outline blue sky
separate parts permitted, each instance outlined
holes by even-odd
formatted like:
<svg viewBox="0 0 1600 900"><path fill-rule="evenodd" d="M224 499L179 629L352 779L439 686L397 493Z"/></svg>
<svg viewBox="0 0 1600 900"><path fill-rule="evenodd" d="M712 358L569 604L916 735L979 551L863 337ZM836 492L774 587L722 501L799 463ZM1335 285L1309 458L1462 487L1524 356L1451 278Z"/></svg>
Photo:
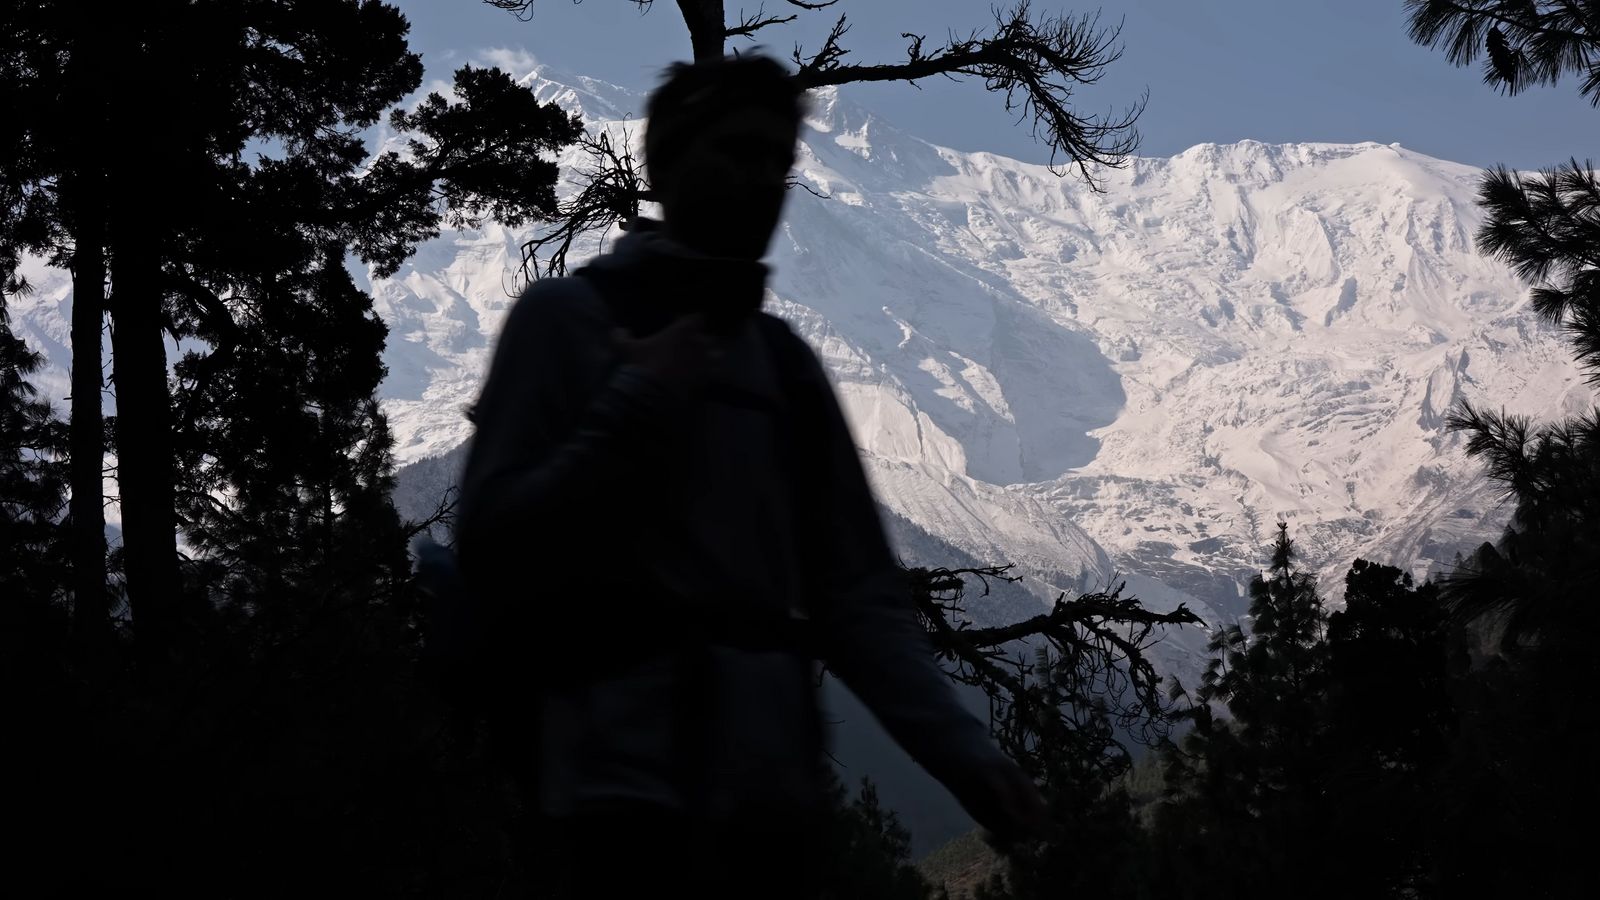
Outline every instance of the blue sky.
<svg viewBox="0 0 1600 900"><path fill-rule="evenodd" d="M1079 13L1100 8L1105 24L1122 23L1125 54L1081 100L1093 112L1124 106L1149 90L1140 155L1169 156L1200 142L1392 141L1433 156L1484 166L1502 162L1520 168L1545 167L1570 157L1600 156L1600 116L1569 82L1508 99L1482 84L1478 68L1452 68L1441 54L1407 40L1402 0L1105 0L1100 4L1034 0L1035 12ZM490 47L520 51L557 67L645 89L665 64L689 56L688 40L673 0L663 0L643 16L630 0L536 0L531 22L473 0L392 0L412 19L414 44L436 79ZM927 139L964 150L986 150L1041 163L1048 154L980 83L929 80L921 90L902 84L860 87L855 96L896 123ZM857 61L893 60L905 51L901 31L924 33L931 44L949 31L966 32L992 21L989 0L842 0L834 10L848 12L853 27L846 41ZM813 48L832 21L829 10L762 33L771 51L786 58L796 41ZM729 0L729 10L754 9L761 0ZM769 12L787 11L783 0L765 0Z"/></svg>

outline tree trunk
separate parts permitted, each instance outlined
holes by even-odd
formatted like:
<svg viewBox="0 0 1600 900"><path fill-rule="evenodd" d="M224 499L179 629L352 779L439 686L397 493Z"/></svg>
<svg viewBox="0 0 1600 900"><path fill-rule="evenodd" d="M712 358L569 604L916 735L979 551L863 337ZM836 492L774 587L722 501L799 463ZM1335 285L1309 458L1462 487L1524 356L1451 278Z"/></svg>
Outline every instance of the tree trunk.
<svg viewBox="0 0 1600 900"><path fill-rule="evenodd" d="M172 410L163 328L162 237L166 232L164 211L173 176L171 129L129 99L161 96L147 74L134 91L127 84L113 101L113 133L143 136L124 145L114 160L108 192L111 196L112 347L117 419L116 424L117 479L123 523L123 566L138 658L159 665L174 658L176 634L183 607L177 559ZM132 61L146 72L154 63L135 52Z"/></svg>
<svg viewBox="0 0 1600 900"><path fill-rule="evenodd" d="M103 495L102 336L105 270L102 209L82 196L81 187L74 216L77 225L72 268L73 290L71 329L72 362L71 367L72 400L69 431L70 522L69 541L74 602L72 626L81 640L99 634L106 625L107 572Z"/></svg>
<svg viewBox="0 0 1600 900"><path fill-rule="evenodd" d="M124 575L138 645L158 654L174 649L170 645L181 604L177 560L171 400L167 380L167 359L161 332L160 267L153 241L132 237L124 225L120 241L114 239L115 289L112 306L113 340L113 376L116 388L117 476L123 523Z"/></svg>
<svg viewBox="0 0 1600 900"><path fill-rule="evenodd" d="M724 0L676 0L690 33L694 61L699 62L718 60L724 56L725 26Z"/></svg>
<svg viewBox="0 0 1600 900"><path fill-rule="evenodd" d="M70 524L68 533L74 631L81 644L93 643L107 627L107 584L103 478L104 450L102 336L105 308L105 198L100 159L105 122L102 95L103 42L99 25L91 25L77 37L73 55L68 106L76 111L79 131L74 142L75 173L67 203L74 244L72 263L73 295L71 319L71 407L69 431Z"/></svg>

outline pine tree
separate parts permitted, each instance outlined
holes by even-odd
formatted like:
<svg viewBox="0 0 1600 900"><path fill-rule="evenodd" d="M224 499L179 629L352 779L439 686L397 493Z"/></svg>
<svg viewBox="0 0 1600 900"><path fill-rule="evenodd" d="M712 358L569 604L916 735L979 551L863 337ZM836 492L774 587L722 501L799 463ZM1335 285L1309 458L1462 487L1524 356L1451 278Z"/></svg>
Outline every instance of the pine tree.
<svg viewBox="0 0 1600 900"><path fill-rule="evenodd" d="M1330 797L1327 853L1347 862L1327 874L1349 896L1408 896L1431 887L1428 859L1430 837L1447 816L1452 788L1439 777L1459 725L1451 681L1459 645L1448 627L1436 584L1414 585L1411 576L1397 569L1357 559L1345 577L1344 609L1329 616L1328 639L1329 686L1326 707L1325 789Z"/></svg>
<svg viewBox="0 0 1600 900"><path fill-rule="evenodd" d="M14 778L6 799L6 816L19 815L34 828L49 828L60 820L49 815L50 805L36 801L40 793L50 793L49 801L60 802L63 792L56 789L77 774L68 766L58 767L65 729L58 728L57 711L68 701L66 661L67 615L65 580L66 563L62 521L66 510L65 427L27 378L40 367L42 359L11 331L4 294L0 292L0 704L6 709L8 762L27 777ZM11 840L11 851L26 857L36 846L25 829L21 838ZM65 832L51 828L57 842Z"/></svg>
<svg viewBox="0 0 1600 900"><path fill-rule="evenodd" d="M194 391L184 391L186 428L180 461L185 529L213 578L213 602L252 612L263 631L275 632L308 613L303 604L347 605L364 591L394 590L406 577L405 538L389 497L392 480L391 438L374 396L385 372L380 359L387 329L372 311L370 297L353 285L341 259L330 254L313 272L276 281L241 305L236 323L243 333L224 367L214 366L205 379L190 378L208 359L193 352L177 367L179 382L195 384Z"/></svg>
<svg viewBox="0 0 1600 900"><path fill-rule="evenodd" d="M28 379L42 365L42 358L11 332L3 297L0 293L0 592L1 616L8 618L21 614L18 607L26 605L38 615L61 600L65 569L60 523L66 506L64 462L65 428Z"/></svg>
<svg viewBox="0 0 1600 900"><path fill-rule="evenodd" d="M1460 66L1484 59L1484 83L1513 96L1533 86L1555 84L1568 75L1580 78L1580 93L1600 106L1600 9L1590 0L1406 0L1412 40L1420 44L1445 49L1450 63Z"/></svg>
<svg viewBox="0 0 1600 900"><path fill-rule="evenodd" d="M1445 580L1444 593L1462 620L1475 620L1500 633L1503 648L1523 641L1560 640L1582 622L1582 598L1595 581L1600 517L1600 407L1564 422L1536 425L1528 419L1462 403L1449 422L1469 435L1468 452L1485 460L1489 475L1503 484L1507 497L1517 503L1513 520L1498 546L1485 544L1455 577ZM1600 201L1600 183L1590 165L1572 161L1528 177L1500 166L1484 175L1478 196L1487 216L1476 237L1481 251L1510 263L1533 286L1529 299L1540 316L1566 329L1578 361L1600 383ZM1485 58L1485 81L1513 95L1535 84L1555 84L1567 77L1578 77L1580 93L1600 105L1600 5L1547 0L1409 0L1413 40L1446 50L1450 62L1460 66Z"/></svg>
<svg viewBox="0 0 1600 900"><path fill-rule="evenodd" d="M2 145L8 207L19 194L43 226L26 233L8 229L0 259L40 250L75 272L75 338L97 346L75 346L75 359L96 369L74 387L74 435L92 435L89 404L98 404L99 313L94 302L108 273L115 288L110 298L119 488L123 517L125 582L136 630L151 662L170 656L205 608L180 579L175 448L184 438L187 383L173 388L163 335L202 340L217 360L189 370L196 382L227 366L243 336L234 308L250 295L298 296L272 287L273 277L299 278L328 254L352 252L388 274L445 222L461 226L491 215L510 225L554 212L555 168L548 154L577 137L578 122L496 71L464 68L456 72L454 101L435 95L389 118L408 144L369 161L360 135L421 83L421 60L407 48L405 18L385 3L340 0L311 4L266 0L171 0L115 7L100 18L84 16L78 4L6 2L0 46L1 77L21 113ZM60 103L62 97L84 99L88 126ZM138 135L107 152L106 135ZM84 475L74 496L100 495ZM250 162L251 146L274 148Z"/></svg>
<svg viewBox="0 0 1600 900"><path fill-rule="evenodd" d="M1238 624L1220 630L1209 643L1213 656L1197 693L1200 702L1192 708L1193 728L1179 747L1168 747L1168 800L1157 809L1153 840L1159 890L1179 897L1276 897L1292 891L1300 896L1339 896L1307 873L1319 870L1328 800L1324 794L1325 724L1321 716L1328 679L1326 635L1327 616L1313 575L1296 569L1286 523L1280 522L1269 571L1251 581L1250 630ZM1218 716L1213 706L1225 707L1226 717Z"/></svg>
<svg viewBox="0 0 1600 900"><path fill-rule="evenodd" d="M94 402L72 403L69 438L70 513L66 525L69 533L70 581L75 627L86 645L105 635L108 621L105 523L102 486L105 437L99 397L102 389L101 336L104 314L104 198L101 184L104 120L103 32L94 16L73 15L61 5L0 2L0 18L9 24L0 30L0 107L9 111L0 127L0 282L12 287L23 252L43 254L72 271L74 279L72 393Z"/></svg>
<svg viewBox="0 0 1600 900"><path fill-rule="evenodd" d="M128 666L121 640L99 642L90 660L53 651L62 623L26 623L15 643L37 650L6 704L34 783L6 811L29 827L15 883L72 896L155 887L180 895L281 896L314 883L327 890L387 896L492 895L511 869L505 838L515 803L469 747L452 744L417 674L403 527L391 504L391 436L375 401L386 330L344 268L352 253L387 276L442 225L469 226L490 216L511 225L552 213L556 170L549 157L579 132L578 121L495 70L458 69L452 99L432 94L410 110L389 111L420 84L421 62L405 45L406 20L387 4L357 0L297 4L280 0L162 0L87 16L80 4L7 0L0 4L0 213L0 272L8 286L24 253L74 271L74 464L93 463L93 484L72 496L100 511L100 433L80 456L78 425L99 422L101 315L110 311L125 567L138 665ZM386 115L405 145L369 159L362 133ZM173 372L166 363L167 336L192 349ZM76 581L106 581L74 561ZM79 384L78 361L92 367L93 382Z"/></svg>
<svg viewBox="0 0 1600 900"><path fill-rule="evenodd" d="M1454 833L1436 843L1433 881L1443 890L1563 896L1581 891L1581 812L1600 802L1592 781L1564 774L1586 768L1593 727L1581 711L1600 672L1584 637L1590 628L1589 604L1600 570L1600 407L1551 424L1463 403L1450 422L1468 435L1467 451L1480 458L1514 507L1512 520L1498 541L1485 544L1441 585L1454 619L1481 639L1473 671L1456 684L1461 721L1446 777L1460 803L1451 810ZM1591 164L1572 161L1527 177L1500 167L1484 175L1479 196L1488 215L1476 238L1481 251L1504 260L1533 285L1531 304L1545 319L1564 328L1592 385L1600 383L1600 184ZM1411 0L1412 39L1447 51L1449 61L1460 66L1485 57L1485 81L1513 96L1530 86L1577 78L1580 93L1600 106L1600 5L1556 0Z"/></svg>
<svg viewBox="0 0 1600 900"><path fill-rule="evenodd" d="M1316 702L1326 687L1326 650L1324 639L1328 619L1312 574L1294 568L1294 549L1284 521L1279 523L1268 575L1252 580L1249 635L1238 625L1223 630L1211 643L1212 651L1220 654L1208 666L1199 695L1202 700L1224 703L1244 743L1263 750L1258 789L1266 796L1303 791L1309 779L1309 740L1318 728Z"/></svg>
<svg viewBox="0 0 1600 900"><path fill-rule="evenodd" d="M932 886L910 862L911 853L910 834L900 823L895 813L882 807L875 788L869 780L863 778L853 796L834 775L831 786L833 810L822 848L820 880L825 896L881 898L885 900L929 900L933 895ZM760 895L759 885L752 885L752 895Z"/></svg>

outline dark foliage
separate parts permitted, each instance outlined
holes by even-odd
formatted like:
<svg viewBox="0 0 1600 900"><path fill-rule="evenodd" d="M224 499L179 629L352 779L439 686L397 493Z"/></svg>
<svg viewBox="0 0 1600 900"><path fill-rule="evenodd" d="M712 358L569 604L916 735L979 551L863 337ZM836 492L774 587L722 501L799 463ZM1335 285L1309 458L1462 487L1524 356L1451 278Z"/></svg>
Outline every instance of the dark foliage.
<svg viewBox="0 0 1600 900"><path fill-rule="evenodd" d="M456 72L454 100L431 94L412 110L392 109L421 83L421 59L408 49L406 19L388 4L350 0L314 4L267 1L161 2L119 8L98 21L73 3L6 3L0 77L19 115L7 117L0 195L18 222L4 232L3 260L36 251L73 270L84 323L74 322L74 343L98 340L97 288L110 276L118 470L124 522L126 587L135 627L142 628L150 665L182 650L172 645L205 614L204 598L186 587L180 562L176 450L199 440L188 434L212 384L251 353L253 304L301 302L304 282L328 260L352 251L382 274L394 273L419 241L436 235L441 224L470 225L489 215L512 224L554 213L555 168L547 156L579 134L578 122L495 70L464 68ZM387 114L407 144L369 160L362 133ZM164 335L203 343L175 388L165 365ZM101 402L87 377L75 392L74 416L92 436L87 405ZM140 136L108 150L106 134ZM80 495L100 490L74 470ZM279 314L275 328L310 323ZM74 440L79 455L96 455L91 442ZM270 341L308 341L310 336L279 334ZM76 356L96 361L96 348L84 345Z"/></svg>
<svg viewBox="0 0 1600 900"><path fill-rule="evenodd" d="M1566 74L1579 78L1581 93L1600 106L1600 4L1589 0L1405 0L1410 17L1410 36L1418 43L1444 49L1451 64L1467 65L1484 58L1484 82L1514 96L1532 86L1555 84Z"/></svg>
<svg viewBox="0 0 1600 900"><path fill-rule="evenodd" d="M1179 746L1168 747L1166 780L1169 799L1157 810L1155 843L1169 889L1187 897L1221 896L1214 873L1229 869L1228 896L1268 897L1301 880L1295 873L1314 868L1326 821L1321 781L1324 762L1318 755L1327 733L1319 702L1327 685L1326 613L1313 577L1294 566L1294 550L1281 521L1269 572L1251 582L1250 632L1238 624L1220 629L1209 644L1214 656L1202 679L1192 711L1193 728Z"/></svg>
<svg viewBox="0 0 1600 900"><path fill-rule="evenodd" d="M827 900L861 897L882 898L886 900L928 900L934 896L933 888L910 862L910 835L900 824L894 812L883 808L871 783L864 779L853 796L840 781L833 784L833 813L820 857L825 868L820 877ZM758 886L752 886L752 895L759 894Z"/></svg>
<svg viewBox="0 0 1600 900"><path fill-rule="evenodd" d="M1444 595L1458 618L1498 633L1504 650L1526 641L1565 645L1576 639L1587 616L1587 597L1600 574L1596 523L1600 521L1600 411L1537 427L1524 417L1490 412L1465 403L1452 415L1451 424L1469 433L1468 451L1484 460L1489 476L1499 481L1515 507L1511 524L1497 542L1483 545L1444 581Z"/></svg>
<svg viewBox="0 0 1600 900"><path fill-rule="evenodd" d="M0 294L0 596L9 604L32 611L0 610L0 615L44 615L43 610L60 600L67 573L60 531L66 504L66 474L62 459L66 442L65 427L27 378L39 369L43 359L11 332L3 294Z"/></svg>
<svg viewBox="0 0 1600 900"><path fill-rule="evenodd" d="M1552 323L1565 327L1580 365L1591 370L1591 383L1600 383L1600 181L1590 165L1571 162L1528 177L1501 167L1486 173L1479 191L1479 202L1488 215L1476 238L1481 252L1504 259L1524 279L1535 286L1529 297L1537 313Z"/></svg>
<svg viewBox="0 0 1600 900"><path fill-rule="evenodd" d="M957 681L982 688L990 697L992 726L1002 748L1040 783L1050 808L1051 826L1045 840L996 848L1006 856L1006 867L979 888L979 897L1046 897L1085 891L1108 897L1132 897L1143 843L1123 781L1134 761L1128 743L1155 745L1165 740L1178 716L1144 652L1171 627L1195 624L1200 620L1182 605L1169 613L1154 613L1116 589L1069 599L1061 595L1048 612L1004 626L983 628L970 625L964 599L965 577L976 578L987 589L990 579L1009 579L1004 568L913 570L909 572L915 599L936 646Z"/></svg>
<svg viewBox="0 0 1600 900"><path fill-rule="evenodd" d="M349 251L392 274L419 240L490 215L515 222L553 212L555 171L546 157L578 134L576 121L493 70L459 70L454 101L432 96L391 118L409 144L369 164L362 134L421 82L421 60L406 47L406 20L382 2L229 2L138 4L95 17L73 3L6 3L0 10L0 89L8 103L0 144L0 274L14 291L17 260L31 252L74 272L74 358L89 361L93 381L74 385L74 463L89 463L92 481L75 480L74 498L100 510L100 314L112 313L116 427L128 607L82 601L118 586L78 561L64 574L59 432L21 379L34 363L5 333L5 564L20 560L27 591L3 585L4 694L15 764L30 778L8 797L6 816L18 860L7 879L27 896L163 891L172 895L275 896L302 892L397 896L491 896L515 878L516 799L474 745L458 740L420 670L404 525L391 505L390 435L375 402L386 330L344 268ZM75 608L100 615L104 630L68 629L67 577L80 582ZM163 344L170 336L193 348L170 374ZM77 444L79 419L95 426L87 446Z"/></svg>
<svg viewBox="0 0 1600 900"><path fill-rule="evenodd" d="M1434 585L1415 586L1400 570L1357 560L1346 577L1345 609L1326 615L1313 578L1294 569L1292 546L1282 523L1269 574L1253 582L1250 628L1226 628L1211 642L1215 656L1197 693L1193 732L1166 750L1165 795L1149 816L1149 896L1195 898L1344 897L1439 896L1434 854L1451 825L1453 786L1443 775L1457 730L1454 656L1452 639Z"/></svg>

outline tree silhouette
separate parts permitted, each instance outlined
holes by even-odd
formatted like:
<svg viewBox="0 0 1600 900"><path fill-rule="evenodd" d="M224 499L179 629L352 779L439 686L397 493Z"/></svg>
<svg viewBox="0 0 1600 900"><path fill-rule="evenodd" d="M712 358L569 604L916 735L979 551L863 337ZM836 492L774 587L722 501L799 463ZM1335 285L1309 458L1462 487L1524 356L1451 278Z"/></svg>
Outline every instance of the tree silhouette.
<svg viewBox="0 0 1600 900"><path fill-rule="evenodd" d="M1008 7L995 9L992 29L951 37L941 45L930 45L925 35L903 34L908 43L904 59L881 63L849 63L845 39L851 26L842 12L819 47L809 52L797 45L793 53L794 79L805 88L892 81L915 82L932 77L981 79L985 90L1001 95L1004 108L1031 122L1033 134L1050 148L1050 166L1060 174L1073 169L1092 186L1099 187L1098 167L1120 167L1139 144L1135 124L1143 108L1143 98L1121 114L1085 114L1072 103L1079 89L1097 83L1106 68L1120 57L1119 29L1103 27L1095 15L1071 17L1034 13L1030 0L1019 0ZM601 230L636 216L640 201L648 196L640 169L632 157L612 146L609 138L587 144L594 165L579 178L577 195L563 206L556 228L524 245L523 275L528 278L564 273L567 253L576 237L589 230ZM821 2L784 1L791 10L787 15L768 14L763 6L730 22L724 0L679 0L676 4L697 60L722 58L731 43L792 22L802 15L835 7L840 0ZM483 0L527 20L536 14L537 0ZM627 0L647 12L655 0ZM541 266L537 256L549 246L554 252Z"/></svg>
<svg viewBox="0 0 1600 900"><path fill-rule="evenodd" d="M975 578L987 593L990 579L1015 580L1004 566L969 569L908 569L913 596L936 649L958 682L982 688L989 697L991 726L1002 748L1041 784L1051 811L1051 830L1043 841L1002 848L1010 864L979 889L978 897L1044 897L1087 890L1108 897L1129 896L1140 864L1138 830L1120 781L1133 765L1129 742L1153 747L1167 740L1178 713L1164 695L1162 681L1145 653L1171 627L1198 624L1200 619L1182 605L1165 614L1145 610L1137 600L1121 596L1121 587L1068 599L1063 593L1048 612L1003 626L974 627L969 622L964 579Z"/></svg>
<svg viewBox="0 0 1600 900"><path fill-rule="evenodd" d="M1344 609L1330 614L1327 632L1328 687L1323 716L1326 726L1323 780L1329 798L1326 853L1357 864L1339 866L1324 877L1346 896L1404 895L1431 888L1428 852L1455 786L1441 783L1439 775L1457 731L1458 716L1451 684L1454 652L1458 649L1433 582L1417 586L1401 570L1357 559L1345 577Z"/></svg>
<svg viewBox="0 0 1600 900"><path fill-rule="evenodd" d="M421 64L405 45L406 21L392 7L372 2L158 2L89 15L76 3L5 1L0 21L0 278L8 292L23 289L19 263L30 253L74 273L73 529L99 538L98 566L72 564L74 610L98 639L68 648L61 599L60 483L40 408L25 397L29 360L6 335L6 408L3 467L6 522L4 564L24 563L29 584L52 587L51 604L27 605L4 583L3 697L29 784L7 797L8 824L29 823L14 881L25 893L92 894L160 885L170 892L279 897L316 879L331 890L392 896L490 895L506 880L512 854L498 842L514 816L514 801L468 747L448 740L437 703L419 680L403 526L390 503L390 434L375 401L385 329L345 268L351 254L392 275L421 239L492 216L514 224L555 212L553 154L580 133L578 123L495 70L459 69L453 94L390 112L420 84ZM102 518L101 323L109 310L113 329L114 439L126 544L121 553L133 628L88 597L107 594ZM399 138L373 156L363 135L386 114ZM169 368L169 341L181 342L183 360ZM81 454L77 437L85 421L93 439Z"/></svg>
<svg viewBox="0 0 1600 900"><path fill-rule="evenodd" d="M1171 626L1198 624L1201 620L1183 605L1165 614L1146 610L1136 599L1121 597L1121 588L1071 598L1060 594L1048 612L1003 626L972 627L964 601L966 576L978 579L987 593L989 579L1018 580L1006 574L1010 567L908 569L911 592L935 648L958 682L983 689L989 695L992 719L1002 748L1048 786L1053 778L1104 781L1120 776L1132 762L1122 736L1147 745L1163 741L1171 724L1171 709L1161 690L1161 679L1144 653Z"/></svg>
<svg viewBox="0 0 1600 900"><path fill-rule="evenodd" d="M1597 802L1593 784L1558 774L1583 768L1592 727L1580 710L1599 673L1583 638L1590 624L1587 600L1600 573L1596 542L1600 526L1600 408L1547 424L1465 401L1453 411L1448 424L1468 434L1467 448L1514 506L1511 521L1497 541L1483 544L1442 580L1441 595L1454 623L1468 629L1461 674L1452 683L1459 728L1438 778L1439 828L1430 841L1428 882L1441 893L1490 892L1559 897L1580 891L1581 827L1577 812ZM1530 304L1543 319L1564 329L1591 384L1600 384L1600 292L1595 247L1600 235L1600 187L1590 166L1574 160L1527 176L1499 166L1483 175L1478 199L1488 215L1476 236L1479 250L1507 262L1531 285ZM1414 41L1445 49L1449 62L1460 66L1485 58L1485 82L1508 94L1576 77L1581 95L1600 106L1600 4L1538 0L1414 0L1408 4Z"/></svg>
<svg viewBox="0 0 1600 900"><path fill-rule="evenodd" d="M555 213L555 166L545 157L577 136L578 123L493 70L459 69L453 101L436 95L389 117L394 128L411 139L369 161L361 134L421 83L421 61L407 49L405 18L387 4L346 0L317 4L164 1L116 9L107 20L91 22L71 3L8 3L4 60L26 113L7 142L6 182L44 226L7 233L7 259L22 251L53 250L55 264L71 266L82 303L74 314L75 347L74 434L87 443L99 398L97 288L110 274L118 487L123 513L125 582L135 625L153 663L171 654L205 608L180 579L175 456L192 392L228 367L249 335L235 320L236 308L256 295L294 303L298 294L268 286L281 273L296 278L349 249L383 273L393 273L419 241L437 234L442 222L461 226L491 215L510 224ZM170 379L164 336L210 345L175 388ZM83 98L88 126L59 111L57 97ZM100 498L96 480L74 477L80 502ZM106 134L139 135L109 154L103 150ZM78 466L93 461L74 439Z"/></svg>
<svg viewBox="0 0 1600 900"><path fill-rule="evenodd" d="M1166 752L1168 799L1155 810L1154 859L1163 893L1183 897L1274 897L1292 889L1304 896L1341 896L1322 879L1307 879L1303 873L1317 870L1318 849L1325 840L1327 799L1322 791L1326 724L1321 715L1328 678L1325 610L1313 575L1296 569L1286 523L1280 522L1269 571L1251 581L1250 631L1237 624L1221 629L1210 641L1211 659L1190 712L1194 728Z"/></svg>
<svg viewBox="0 0 1600 900"><path fill-rule="evenodd" d="M1495 622L1506 648L1524 640L1563 641L1584 619L1583 592L1600 572L1596 567L1596 523L1600 523L1600 407L1561 422L1536 425L1528 418L1462 402L1447 421L1469 435L1468 452L1484 461L1487 474L1502 484L1504 495L1516 504L1511 524L1497 545L1484 544L1445 585L1446 595L1462 619ZM1539 315L1565 329L1579 365L1588 370L1591 385L1600 382L1600 182L1588 165L1573 161L1528 178L1500 167L1484 175L1479 201L1489 215L1476 238L1482 252L1504 259L1531 285L1530 303Z"/></svg>
<svg viewBox="0 0 1600 900"><path fill-rule="evenodd" d="M1405 0L1410 16L1410 36L1416 43L1445 50L1451 64L1463 66L1484 58L1484 82L1512 96L1532 86L1557 84L1565 74L1580 77L1580 93L1600 106L1600 7L1590 0Z"/></svg>
<svg viewBox="0 0 1600 900"><path fill-rule="evenodd" d="M1148 897L1211 898L1302 896L1312 898L1454 896L1475 884L1463 871L1504 866L1504 857L1467 863L1496 840L1481 827L1501 814L1481 789L1494 765L1472 744L1477 738L1461 729L1465 648L1432 583L1419 586L1398 569L1357 559L1345 577L1344 608L1325 617L1311 576L1293 570L1292 549L1281 522L1271 572L1252 583L1251 628L1226 628L1211 642L1214 653L1192 712L1196 728L1180 744L1167 747L1164 795L1150 815L1143 878ZM1495 883L1509 890L1518 882L1496 878Z"/></svg>
<svg viewBox="0 0 1600 900"><path fill-rule="evenodd" d="M65 429L48 402L38 398L36 389L26 379L42 365L42 358L11 332L4 296L0 292L0 599L0 618L9 619L26 614L18 607L27 606L36 613L57 601L66 577L58 531L66 503L66 479L61 457L65 449Z"/></svg>
<svg viewBox="0 0 1600 900"><path fill-rule="evenodd" d="M894 812L883 808L871 782L864 778L852 795L836 777L832 775L833 813L826 830L820 861L823 868L818 879L826 896L882 898L886 900L932 900L933 889L911 863L910 836ZM759 885L751 885L752 894L759 894Z"/></svg>
<svg viewBox="0 0 1600 900"><path fill-rule="evenodd" d="M1579 598L1596 577L1594 544L1600 495L1600 408L1559 423L1536 426L1529 419L1463 403L1451 414L1451 426L1469 433L1468 452L1485 460L1487 471L1516 503L1513 520L1497 546L1486 544L1442 587L1460 619L1479 622L1499 632L1505 649L1524 641L1562 641L1581 620ZM1590 167L1574 160L1527 177L1499 167L1484 174L1478 200L1488 214L1476 237L1480 251L1506 261L1533 286L1529 299L1537 314L1567 330L1578 364L1590 371L1590 382L1600 384L1600 233L1600 185ZM1540 0L1410 0L1411 37L1421 44L1444 48L1451 63L1462 66L1486 57L1485 81L1514 95L1532 84L1555 84L1568 75L1580 79L1580 93L1600 105L1600 6L1590 2L1547 2Z"/></svg>
<svg viewBox="0 0 1600 900"><path fill-rule="evenodd" d="M374 398L385 371L380 360L387 329L371 310L370 298L353 285L340 257L330 255L315 269L296 278L279 277L260 293L245 292L234 321L244 336L232 348L224 368L212 358L191 352L177 368L178 381L196 386L181 393L186 427L180 434L179 465L184 486L179 499L185 534L199 552L199 580L210 582L210 603L253 610L263 634L282 634L302 625L310 610L296 604L345 605L403 581L407 575L404 534L389 499L392 465L387 424ZM210 363L205 379L193 374Z"/></svg>
<svg viewBox="0 0 1600 900"><path fill-rule="evenodd" d="M101 337L105 313L105 209L103 152L100 142L106 128L104 30L94 18L78 15L64 4L38 4L6 0L0 7L8 27L0 28L0 105L8 110L0 135L0 279L12 283L23 252L41 253L72 272L74 297L71 326L73 396L87 398L71 406L69 439L70 515L70 585L76 631L87 644L105 635L107 606L105 518L102 505L105 432L100 401L103 384Z"/></svg>

